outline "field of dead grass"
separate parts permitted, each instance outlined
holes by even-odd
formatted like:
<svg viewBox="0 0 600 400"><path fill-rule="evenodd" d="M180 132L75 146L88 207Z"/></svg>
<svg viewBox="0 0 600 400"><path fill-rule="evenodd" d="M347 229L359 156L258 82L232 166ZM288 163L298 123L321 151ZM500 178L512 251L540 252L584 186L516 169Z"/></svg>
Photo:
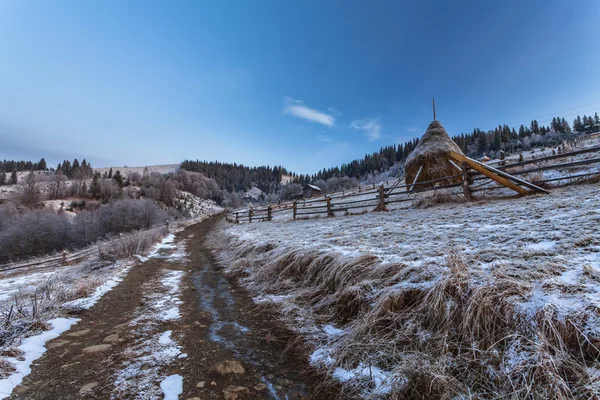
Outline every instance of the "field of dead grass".
<svg viewBox="0 0 600 400"><path fill-rule="evenodd" d="M276 306L286 324L300 334L312 349L311 363L343 382L348 396L397 399L422 398L548 398L559 399L600 397L600 234L600 189L596 184L555 190L550 195L462 204L440 204L427 208L314 220L233 225L223 225L214 243L226 272L255 294L255 301Z"/></svg>

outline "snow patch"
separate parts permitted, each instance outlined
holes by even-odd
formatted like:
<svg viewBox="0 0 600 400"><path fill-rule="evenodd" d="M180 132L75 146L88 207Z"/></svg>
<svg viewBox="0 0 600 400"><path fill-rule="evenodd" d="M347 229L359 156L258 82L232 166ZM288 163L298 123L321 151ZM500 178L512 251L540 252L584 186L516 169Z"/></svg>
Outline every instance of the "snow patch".
<svg viewBox="0 0 600 400"><path fill-rule="evenodd" d="M164 395L164 400L177 400L183 391L183 376L176 374L175 375L171 375L164 379L160 384L162 390Z"/></svg>
<svg viewBox="0 0 600 400"><path fill-rule="evenodd" d="M21 384L23 380L31 371L31 364L45 353L46 349L45 344L49 341L56 338L61 334L71 328L71 326L80 321L76 318L57 318L47 321L51 326L50 330L24 339L18 349L22 351L24 355L24 360L18 360L12 357L5 357L4 359L13 365L16 371L4 379L0 380L0 400L9 397L15 387Z"/></svg>

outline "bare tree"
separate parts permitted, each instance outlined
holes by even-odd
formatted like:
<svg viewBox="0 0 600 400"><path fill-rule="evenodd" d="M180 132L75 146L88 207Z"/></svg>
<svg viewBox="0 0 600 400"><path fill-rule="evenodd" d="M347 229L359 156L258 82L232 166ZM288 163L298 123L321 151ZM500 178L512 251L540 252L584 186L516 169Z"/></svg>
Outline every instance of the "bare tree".
<svg viewBox="0 0 600 400"><path fill-rule="evenodd" d="M40 194L39 189L37 185L37 180L35 174L31 170L26 179L25 184L21 186L20 200L23 205L30 208L34 207L40 200Z"/></svg>
<svg viewBox="0 0 600 400"><path fill-rule="evenodd" d="M60 169L53 175L50 181L49 187L50 193L50 199L60 199L64 198L65 185L67 178Z"/></svg>

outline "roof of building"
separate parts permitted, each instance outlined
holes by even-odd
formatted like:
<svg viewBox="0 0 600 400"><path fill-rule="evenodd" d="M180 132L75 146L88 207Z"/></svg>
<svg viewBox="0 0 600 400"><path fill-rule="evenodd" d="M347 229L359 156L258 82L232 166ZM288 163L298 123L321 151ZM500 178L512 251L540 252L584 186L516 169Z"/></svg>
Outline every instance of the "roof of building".
<svg viewBox="0 0 600 400"><path fill-rule="evenodd" d="M306 190L306 188L310 188L314 190L323 191L320 188L314 185L308 184L307 183L304 187Z"/></svg>

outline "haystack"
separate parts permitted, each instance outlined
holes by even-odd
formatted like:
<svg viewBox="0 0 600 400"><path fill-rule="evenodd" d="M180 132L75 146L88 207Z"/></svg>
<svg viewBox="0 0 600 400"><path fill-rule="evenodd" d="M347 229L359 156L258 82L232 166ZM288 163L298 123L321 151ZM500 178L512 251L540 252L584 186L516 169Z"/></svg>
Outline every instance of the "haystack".
<svg viewBox="0 0 600 400"><path fill-rule="evenodd" d="M428 181L445 177L460 175L460 171L452 164L449 161L451 151L459 154L464 155L459 147L449 136L441 124L435 119L430 125L413 152L409 155L404 164L405 170L405 182L409 185L414 183ZM437 184L441 185L461 182L461 176L456 178L444 180L417 186L416 188L431 187Z"/></svg>

